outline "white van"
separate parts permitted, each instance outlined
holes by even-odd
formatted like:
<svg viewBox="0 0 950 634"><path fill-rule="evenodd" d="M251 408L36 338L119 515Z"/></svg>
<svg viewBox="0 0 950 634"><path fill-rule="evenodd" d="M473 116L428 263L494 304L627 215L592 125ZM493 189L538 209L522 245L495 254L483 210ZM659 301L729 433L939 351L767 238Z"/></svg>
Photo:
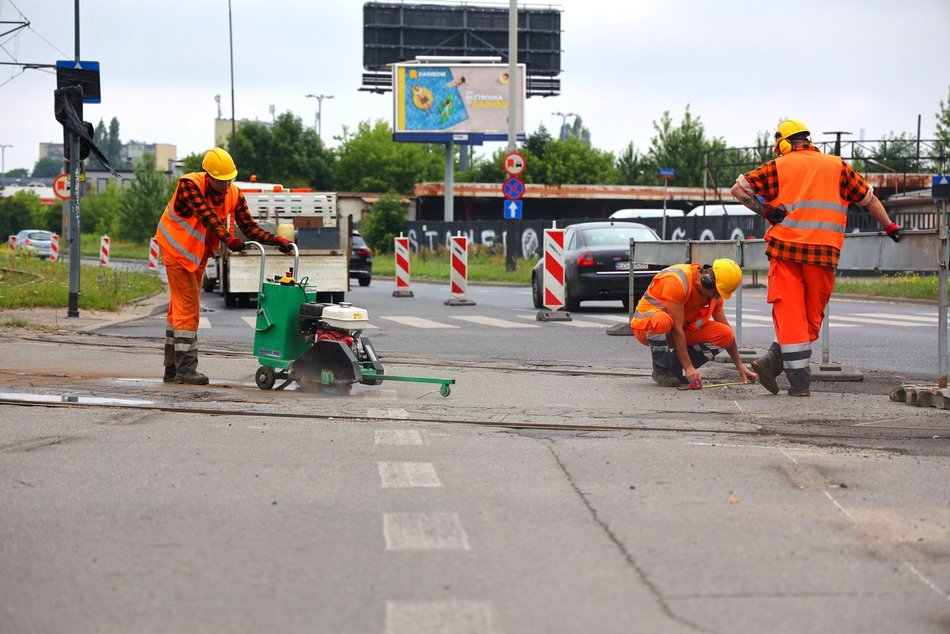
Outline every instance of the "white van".
<svg viewBox="0 0 950 634"><path fill-rule="evenodd" d="M741 204L709 204L704 206L700 205L689 211L689 215L693 217L710 216L744 216L755 215L755 212Z"/></svg>
<svg viewBox="0 0 950 634"><path fill-rule="evenodd" d="M646 208L630 208L617 210L608 217L613 220L631 220L649 218L662 218L664 215L664 209ZM666 209L666 217L684 217L684 212L679 209Z"/></svg>

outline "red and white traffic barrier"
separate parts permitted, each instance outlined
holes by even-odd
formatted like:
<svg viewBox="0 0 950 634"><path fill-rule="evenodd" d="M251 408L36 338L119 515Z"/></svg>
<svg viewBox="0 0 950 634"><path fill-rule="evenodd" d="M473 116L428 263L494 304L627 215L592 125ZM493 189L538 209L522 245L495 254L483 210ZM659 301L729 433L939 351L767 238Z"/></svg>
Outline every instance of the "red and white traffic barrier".
<svg viewBox="0 0 950 634"><path fill-rule="evenodd" d="M543 306L553 311L563 308L565 304L564 257L564 230L555 228L544 229L543 247L544 251L543 284Z"/></svg>
<svg viewBox="0 0 950 634"><path fill-rule="evenodd" d="M110 238L106 235L102 235L100 242L100 249L99 264L102 266L108 266L110 257Z"/></svg>
<svg viewBox="0 0 950 634"><path fill-rule="evenodd" d="M459 235L450 237L450 253L451 257L450 280L450 291L453 296L460 297L466 293L467 287L467 270L468 240L466 236Z"/></svg>
<svg viewBox="0 0 950 634"><path fill-rule="evenodd" d="M149 252L149 270L153 271L158 269L159 248L157 240L154 237L150 239Z"/></svg>
<svg viewBox="0 0 950 634"><path fill-rule="evenodd" d="M474 301L464 297L467 287L467 275L468 237L461 235L450 236L450 290L452 297L445 301L445 305L460 306L468 306L475 305Z"/></svg>
<svg viewBox="0 0 950 634"><path fill-rule="evenodd" d="M9 235L8 240L8 246L11 250L15 248L16 239L16 235Z"/></svg>
<svg viewBox="0 0 950 634"><path fill-rule="evenodd" d="M59 235L53 232L50 245L50 260L54 262L58 261L59 251Z"/></svg>
<svg viewBox="0 0 950 634"><path fill-rule="evenodd" d="M410 264L409 237L400 236L394 238L394 249L396 289L393 293L393 297L414 297L413 292L409 289L410 285Z"/></svg>

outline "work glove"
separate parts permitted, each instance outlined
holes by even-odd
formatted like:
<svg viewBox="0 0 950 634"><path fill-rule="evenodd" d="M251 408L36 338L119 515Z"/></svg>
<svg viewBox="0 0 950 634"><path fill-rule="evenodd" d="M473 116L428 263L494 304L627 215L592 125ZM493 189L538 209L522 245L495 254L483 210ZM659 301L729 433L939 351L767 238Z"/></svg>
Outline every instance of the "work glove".
<svg viewBox="0 0 950 634"><path fill-rule="evenodd" d="M890 237L895 243L899 242L903 228L899 225L893 222L883 230L889 238Z"/></svg>
<svg viewBox="0 0 950 634"><path fill-rule="evenodd" d="M275 245L278 249L280 251L285 254L291 254L293 251L290 241L280 235L275 238Z"/></svg>
<svg viewBox="0 0 950 634"><path fill-rule="evenodd" d="M239 252L244 250L245 246L244 241L234 236L231 236L224 241L229 250L233 252Z"/></svg>
<svg viewBox="0 0 950 634"><path fill-rule="evenodd" d="M784 210L765 204L765 214L762 216L772 225L780 224L785 218L787 214Z"/></svg>

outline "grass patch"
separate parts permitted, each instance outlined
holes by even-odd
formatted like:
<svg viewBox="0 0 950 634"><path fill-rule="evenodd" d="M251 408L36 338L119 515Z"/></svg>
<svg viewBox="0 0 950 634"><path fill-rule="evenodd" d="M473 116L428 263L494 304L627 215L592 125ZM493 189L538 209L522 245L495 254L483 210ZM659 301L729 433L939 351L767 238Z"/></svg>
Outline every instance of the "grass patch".
<svg viewBox="0 0 950 634"><path fill-rule="evenodd" d="M123 259L148 260L149 256L149 246L147 242L143 244L141 243L119 240L110 237L110 246L109 248L110 258ZM80 241L80 252L82 257L91 257L98 258L100 254L100 244L101 236L87 235L82 235ZM61 238L61 244L64 242Z"/></svg>
<svg viewBox="0 0 950 634"><path fill-rule="evenodd" d="M904 299L931 300L935 301L939 299L939 278L935 275L906 274L885 275L877 277L861 278L851 278L843 277L835 279L835 292Z"/></svg>
<svg viewBox="0 0 950 634"><path fill-rule="evenodd" d="M508 283L522 285L531 285L531 271L535 263L535 260L516 259L516 271L507 272L505 255L479 246L469 251L468 260L468 281L476 282ZM438 251L427 251L424 255L410 252L410 275L411 279L434 281L448 281L450 274L450 253L441 247ZM376 275L391 277L395 276L395 259L392 253L374 254L373 271Z"/></svg>
<svg viewBox="0 0 950 634"><path fill-rule="evenodd" d="M67 307L69 295L69 266L67 261L53 262L28 257L14 256L7 259L8 266L0 282L0 308ZM164 290L165 284L157 273L140 273L114 270L97 266L80 266L79 309L117 311L120 306L138 298L151 295Z"/></svg>

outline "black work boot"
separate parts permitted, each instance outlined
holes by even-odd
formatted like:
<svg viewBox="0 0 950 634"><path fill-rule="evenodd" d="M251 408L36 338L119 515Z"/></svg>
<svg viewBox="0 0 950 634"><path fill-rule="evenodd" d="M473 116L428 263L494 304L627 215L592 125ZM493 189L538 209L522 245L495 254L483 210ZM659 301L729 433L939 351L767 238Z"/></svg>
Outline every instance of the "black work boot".
<svg viewBox="0 0 950 634"><path fill-rule="evenodd" d="M759 382L769 391L773 394L778 394L779 388L776 379L783 371L781 349L777 343L773 342L770 347L768 352L764 356L754 360L750 364L753 370L758 376Z"/></svg>
<svg viewBox="0 0 950 634"><path fill-rule="evenodd" d="M651 347L652 363L652 378L659 385L665 387L677 387L682 384L681 379L685 379L682 374L682 368L672 351L667 347L661 347Z"/></svg>
<svg viewBox="0 0 950 634"><path fill-rule="evenodd" d="M175 339L175 364L177 371L174 381L180 384L205 385L209 383L208 377L196 370L198 359L197 339L196 334L190 334L194 331L179 331L179 335ZM188 332L187 335L182 336L182 332Z"/></svg>
<svg viewBox="0 0 950 634"><path fill-rule="evenodd" d="M176 372L174 342L174 336L172 328L167 328L166 331L164 347L164 369L163 382L168 383L175 382Z"/></svg>

